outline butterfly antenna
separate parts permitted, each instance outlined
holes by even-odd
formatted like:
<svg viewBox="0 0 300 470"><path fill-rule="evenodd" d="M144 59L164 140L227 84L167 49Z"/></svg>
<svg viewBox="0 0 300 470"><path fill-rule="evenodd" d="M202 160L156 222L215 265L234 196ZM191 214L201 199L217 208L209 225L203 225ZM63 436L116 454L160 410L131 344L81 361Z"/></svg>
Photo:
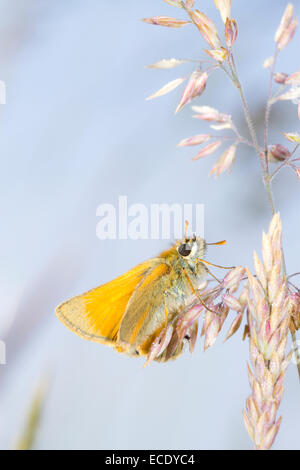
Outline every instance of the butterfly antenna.
<svg viewBox="0 0 300 470"><path fill-rule="evenodd" d="M187 232L189 224L189 223L186 219L185 222L185 241L187 241Z"/></svg>
<svg viewBox="0 0 300 470"><path fill-rule="evenodd" d="M212 243L206 243L206 245L225 245L227 243L226 240L223 240L218 242Z"/></svg>

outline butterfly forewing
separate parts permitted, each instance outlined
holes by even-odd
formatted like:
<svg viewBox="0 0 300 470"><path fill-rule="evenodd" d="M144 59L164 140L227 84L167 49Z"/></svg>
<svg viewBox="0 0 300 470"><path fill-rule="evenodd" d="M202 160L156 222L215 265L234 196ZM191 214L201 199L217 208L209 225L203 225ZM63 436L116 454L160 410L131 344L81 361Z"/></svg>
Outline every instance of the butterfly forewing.
<svg viewBox="0 0 300 470"><path fill-rule="evenodd" d="M140 282L152 268L151 260L141 264L114 280L110 282L71 299L63 303L57 307L56 312L59 319L70 329L82 337L93 341L112 345L116 342L121 322L123 316L130 298Z"/></svg>

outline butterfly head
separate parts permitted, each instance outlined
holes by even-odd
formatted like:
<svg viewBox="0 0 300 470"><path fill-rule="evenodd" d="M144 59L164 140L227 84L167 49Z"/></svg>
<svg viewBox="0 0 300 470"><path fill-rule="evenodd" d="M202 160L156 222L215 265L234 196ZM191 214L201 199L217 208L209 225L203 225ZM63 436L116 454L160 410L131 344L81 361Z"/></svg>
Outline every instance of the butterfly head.
<svg viewBox="0 0 300 470"><path fill-rule="evenodd" d="M177 247L177 251L180 257L187 260L192 261L204 257L206 249L206 244L205 240L199 237L194 236L193 238L185 238L183 241L179 243Z"/></svg>

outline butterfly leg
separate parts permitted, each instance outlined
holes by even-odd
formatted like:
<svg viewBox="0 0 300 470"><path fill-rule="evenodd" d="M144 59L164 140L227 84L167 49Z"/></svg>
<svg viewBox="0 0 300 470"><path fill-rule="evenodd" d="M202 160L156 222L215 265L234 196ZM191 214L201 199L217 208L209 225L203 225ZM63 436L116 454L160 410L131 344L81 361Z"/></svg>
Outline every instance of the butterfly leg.
<svg viewBox="0 0 300 470"><path fill-rule="evenodd" d="M207 273L212 277L213 277L213 279L217 282L219 283L217 284L222 284L220 280L209 270L207 266L204 266Z"/></svg>
<svg viewBox="0 0 300 470"><path fill-rule="evenodd" d="M186 279L190 287L193 294L197 297L199 301L205 309L217 315L219 315L219 313L215 311L208 307L202 299L198 292L195 289L190 278L186 272L185 270L183 271Z"/></svg>

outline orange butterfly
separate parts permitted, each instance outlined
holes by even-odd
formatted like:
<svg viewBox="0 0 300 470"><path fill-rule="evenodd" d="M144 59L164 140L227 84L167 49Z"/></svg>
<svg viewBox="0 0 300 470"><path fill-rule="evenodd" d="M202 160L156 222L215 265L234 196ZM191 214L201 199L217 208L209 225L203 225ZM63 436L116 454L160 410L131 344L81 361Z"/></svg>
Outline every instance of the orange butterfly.
<svg viewBox="0 0 300 470"><path fill-rule="evenodd" d="M191 239L186 238L175 244L168 250L163 252L157 257L140 264L126 273L112 281L73 298L63 303L56 308L56 314L63 324L82 338L112 346L119 352L134 356L144 356L149 354L152 343L159 335L164 327L195 301L195 297L207 285L206 276L208 269L205 264L212 265L203 259L207 245L204 239L195 237ZM170 352L168 348L155 360L164 361L176 358L182 353L182 343ZM225 244L224 240L216 244ZM198 296L198 303L203 301Z"/></svg>

